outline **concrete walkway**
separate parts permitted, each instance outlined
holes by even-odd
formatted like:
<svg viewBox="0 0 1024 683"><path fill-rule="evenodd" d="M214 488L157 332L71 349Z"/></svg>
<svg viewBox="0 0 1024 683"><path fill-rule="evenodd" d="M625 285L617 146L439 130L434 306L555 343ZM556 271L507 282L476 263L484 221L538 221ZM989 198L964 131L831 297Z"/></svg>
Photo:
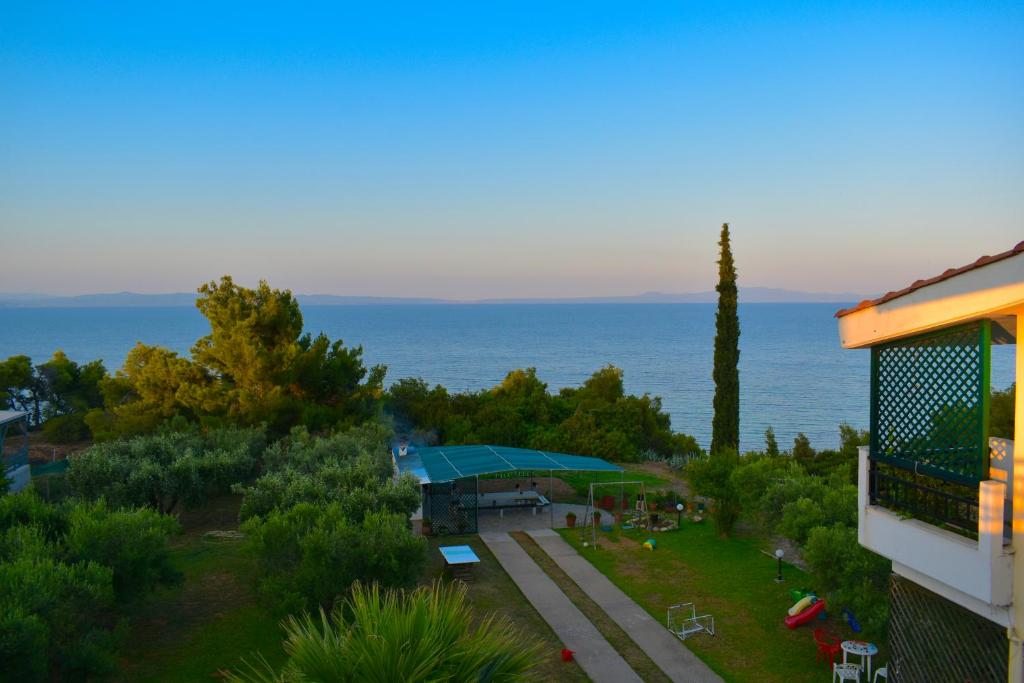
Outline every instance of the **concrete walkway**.
<svg viewBox="0 0 1024 683"><path fill-rule="evenodd" d="M721 683L722 679L683 645L664 625L653 618L567 543L554 531L541 529L527 532L570 578L627 633L658 667L673 681L684 681L690 683Z"/></svg>
<svg viewBox="0 0 1024 683"><path fill-rule="evenodd" d="M574 651L576 660L589 677L596 683L641 683L641 679L587 618L543 571L517 542L504 532L484 532L479 535L507 573L538 612L552 628L565 647Z"/></svg>

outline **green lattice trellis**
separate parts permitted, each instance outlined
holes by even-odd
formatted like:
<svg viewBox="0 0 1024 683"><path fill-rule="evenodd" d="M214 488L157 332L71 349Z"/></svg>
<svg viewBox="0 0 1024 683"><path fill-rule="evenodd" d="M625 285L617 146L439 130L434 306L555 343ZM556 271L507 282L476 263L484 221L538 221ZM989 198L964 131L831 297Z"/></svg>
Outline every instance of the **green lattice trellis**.
<svg viewBox="0 0 1024 683"><path fill-rule="evenodd" d="M424 518L430 520L433 532L438 535L455 535L476 533L478 529L478 499L477 481L474 477L447 482L427 484L424 488L423 512Z"/></svg>
<svg viewBox="0 0 1024 683"><path fill-rule="evenodd" d="M948 481L974 485L987 477L991 328L989 321L980 321L938 332L872 347L871 418L871 457L876 460Z"/></svg>

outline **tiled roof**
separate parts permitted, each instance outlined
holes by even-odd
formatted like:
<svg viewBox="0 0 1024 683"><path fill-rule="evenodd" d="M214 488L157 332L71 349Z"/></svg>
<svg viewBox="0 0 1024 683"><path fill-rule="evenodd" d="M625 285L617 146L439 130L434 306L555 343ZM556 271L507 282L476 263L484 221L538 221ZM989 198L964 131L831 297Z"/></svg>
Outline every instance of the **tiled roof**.
<svg viewBox="0 0 1024 683"><path fill-rule="evenodd" d="M1009 250L992 256L984 256L969 264L958 268L950 268L939 275L928 279L918 280L907 287L896 291L891 291L875 299L862 301L855 306L837 311L834 317L839 318L857 311L879 305L911 293L922 288L951 278L961 274L1002 260L1024 252L1024 240Z"/></svg>

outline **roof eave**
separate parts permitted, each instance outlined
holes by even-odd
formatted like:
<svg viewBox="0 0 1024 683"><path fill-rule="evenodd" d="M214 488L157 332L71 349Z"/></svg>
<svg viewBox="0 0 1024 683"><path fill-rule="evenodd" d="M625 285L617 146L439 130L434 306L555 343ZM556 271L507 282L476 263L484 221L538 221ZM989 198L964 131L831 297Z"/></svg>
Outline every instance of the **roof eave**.
<svg viewBox="0 0 1024 683"><path fill-rule="evenodd" d="M839 312L839 328L840 340L844 348L864 348L888 341L948 327L968 321L1000 315L1015 314L1024 308L1024 251L1017 250L1010 255L987 263L982 267L967 268L953 276L946 276L880 303Z"/></svg>

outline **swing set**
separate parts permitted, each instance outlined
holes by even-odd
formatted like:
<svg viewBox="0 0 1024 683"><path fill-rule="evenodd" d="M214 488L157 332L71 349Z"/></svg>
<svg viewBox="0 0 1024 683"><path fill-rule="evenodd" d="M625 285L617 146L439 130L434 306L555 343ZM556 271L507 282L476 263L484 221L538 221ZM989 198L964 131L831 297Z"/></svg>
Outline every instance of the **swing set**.
<svg viewBox="0 0 1024 683"><path fill-rule="evenodd" d="M597 547L596 534L602 511L607 512L610 518L607 522L600 520L602 531L612 531L617 517L622 529L650 528L650 519L644 481L620 481L618 482L592 482L589 486L588 502L581 530L581 539L585 539L588 529L591 536L591 543ZM618 496L604 494L599 501L594 490L602 487L618 487ZM627 486L639 486L634 503L631 506L631 497L626 491Z"/></svg>

